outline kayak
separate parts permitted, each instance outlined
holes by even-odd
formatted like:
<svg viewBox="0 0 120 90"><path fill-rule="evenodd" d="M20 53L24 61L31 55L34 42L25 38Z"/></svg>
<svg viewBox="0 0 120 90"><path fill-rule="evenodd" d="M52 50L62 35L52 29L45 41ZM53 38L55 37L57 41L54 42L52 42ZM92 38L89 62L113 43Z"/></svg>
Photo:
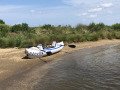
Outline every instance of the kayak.
<svg viewBox="0 0 120 90"><path fill-rule="evenodd" d="M28 58L40 58L44 56L50 55L56 53L60 51L64 48L64 44L62 40L62 42L55 43L57 42L55 40L52 44L51 46L50 44L50 47L43 48L42 44L40 44L36 47L32 47L28 48L25 49L25 53Z"/></svg>

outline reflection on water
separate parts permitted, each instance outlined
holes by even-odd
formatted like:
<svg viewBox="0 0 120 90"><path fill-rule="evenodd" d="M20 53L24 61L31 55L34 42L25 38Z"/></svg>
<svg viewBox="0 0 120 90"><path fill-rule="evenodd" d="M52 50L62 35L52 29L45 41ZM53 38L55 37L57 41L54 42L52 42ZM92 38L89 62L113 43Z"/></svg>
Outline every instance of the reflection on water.
<svg viewBox="0 0 120 90"><path fill-rule="evenodd" d="M118 45L108 45L106 46L98 47L93 49L93 48L88 49L84 49L76 52L75 53L64 56L62 59L56 62L51 64L53 68L49 68L46 75L42 78L34 88L36 89L34 90L120 90L120 46Z"/></svg>

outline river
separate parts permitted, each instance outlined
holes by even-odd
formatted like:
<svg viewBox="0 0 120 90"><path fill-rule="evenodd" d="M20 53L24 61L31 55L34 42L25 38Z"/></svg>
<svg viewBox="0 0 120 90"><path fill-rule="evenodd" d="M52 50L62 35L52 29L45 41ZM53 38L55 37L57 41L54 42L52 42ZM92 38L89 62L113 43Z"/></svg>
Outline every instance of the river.
<svg viewBox="0 0 120 90"><path fill-rule="evenodd" d="M61 58L62 59L58 61L53 64L52 65L52 66L48 71L46 75L42 78L34 88L36 90L120 90L120 45L109 45L105 46L97 47L95 48L85 49L72 53Z"/></svg>

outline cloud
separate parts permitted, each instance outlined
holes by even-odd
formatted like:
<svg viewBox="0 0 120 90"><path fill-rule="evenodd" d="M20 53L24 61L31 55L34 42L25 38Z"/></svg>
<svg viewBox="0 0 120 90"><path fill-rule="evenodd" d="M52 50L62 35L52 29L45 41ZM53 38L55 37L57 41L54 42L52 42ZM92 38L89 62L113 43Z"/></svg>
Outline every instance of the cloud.
<svg viewBox="0 0 120 90"><path fill-rule="evenodd" d="M97 16L97 14L93 14L95 15L89 15L89 18L96 18Z"/></svg>
<svg viewBox="0 0 120 90"><path fill-rule="evenodd" d="M82 4L82 0L63 0L63 3L68 5L75 6L75 7L81 5Z"/></svg>
<svg viewBox="0 0 120 90"><path fill-rule="evenodd" d="M30 11L31 13L35 13L35 10L31 9Z"/></svg>
<svg viewBox="0 0 120 90"><path fill-rule="evenodd" d="M77 16L82 16L91 18L95 18L99 16L100 15L105 14L107 11L107 14L112 14L112 11L109 9L108 8L112 7L114 4L110 2L106 3L104 2L100 2L100 5L99 3L94 5L93 7L92 5L91 9L89 8L87 8L87 10L81 14L77 14Z"/></svg>
<svg viewBox="0 0 120 90"><path fill-rule="evenodd" d="M102 2L99 0L91 0L93 1L89 0L62 0L62 2L66 5L74 6L75 7L79 7L81 5L85 5L87 7L92 6L96 6L94 5L98 4Z"/></svg>
<svg viewBox="0 0 120 90"><path fill-rule="evenodd" d="M77 16L87 16L89 14L87 13L81 13L77 14Z"/></svg>
<svg viewBox="0 0 120 90"><path fill-rule="evenodd" d="M103 7L108 8L114 5L112 4L114 3L104 3L100 5Z"/></svg>
<svg viewBox="0 0 120 90"><path fill-rule="evenodd" d="M102 8L100 7L96 7L98 8L94 8L87 11L90 12L90 13L102 11Z"/></svg>
<svg viewBox="0 0 120 90"><path fill-rule="evenodd" d="M84 16L88 14L89 13L83 13L80 15Z"/></svg>
<svg viewBox="0 0 120 90"><path fill-rule="evenodd" d="M4 18L9 20L9 18L11 22L19 22L19 21L23 22L27 21L33 23L67 23L74 23L73 21L77 22L81 21L86 20L86 22L93 20L99 19L100 20L102 19L104 22L104 19L109 18L107 17L113 16L114 18L119 17L119 12L120 6L119 8L120 1L118 0L118 2L115 0L113 3L113 0L102 0L102 3L101 0L62 0L62 3L61 3L57 6L50 5L42 6L40 3L39 6L28 5L24 6L20 5L0 5L0 18ZM115 11L116 13L117 16L115 16ZM111 7L113 8L110 8ZM59 21L61 22L58 22Z"/></svg>
<svg viewBox="0 0 120 90"><path fill-rule="evenodd" d="M76 13L76 16L87 18L89 17L90 18L94 18L98 17L98 16L103 14L111 10L107 8L109 8L113 6L114 4L114 2L110 0L111 1L105 0L107 1L103 0L96 0L92 1L88 0L62 0L65 5L69 5L70 9L71 8L77 9L74 11L76 11L75 15ZM71 12L73 12L72 9Z"/></svg>
<svg viewBox="0 0 120 90"><path fill-rule="evenodd" d="M108 8L114 5L111 3L102 3L104 4L97 5L96 8L94 8L87 11L90 13L99 12L103 10L103 8Z"/></svg>

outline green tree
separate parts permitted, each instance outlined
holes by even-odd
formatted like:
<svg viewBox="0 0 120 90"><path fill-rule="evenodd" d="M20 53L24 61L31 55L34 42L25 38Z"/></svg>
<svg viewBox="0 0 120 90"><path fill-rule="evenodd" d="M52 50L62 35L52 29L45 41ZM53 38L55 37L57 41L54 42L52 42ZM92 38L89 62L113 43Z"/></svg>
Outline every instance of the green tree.
<svg viewBox="0 0 120 90"><path fill-rule="evenodd" d="M15 32L15 33L19 31L21 31L22 27L21 24L16 24L12 26L11 31L11 32Z"/></svg>
<svg viewBox="0 0 120 90"><path fill-rule="evenodd" d="M112 27L111 25L112 29L116 30L120 30L120 23L115 23L117 24L113 24Z"/></svg>
<svg viewBox="0 0 120 90"><path fill-rule="evenodd" d="M16 24L12 26L11 31L12 32L24 32L29 31L29 27L28 24L24 23L20 24Z"/></svg>
<svg viewBox="0 0 120 90"><path fill-rule="evenodd" d="M0 19L0 24L5 24L5 22L4 21Z"/></svg>
<svg viewBox="0 0 120 90"><path fill-rule="evenodd" d="M29 27L27 23L22 23L21 28L22 26L22 31L28 31L29 29Z"/></svg>
<svg viewBox="0 0 120 90"><path fill-rule="evenodd" d="M2 37L7 35L8 31L9 33L10 27L9 26L4 24L0 24L0 36L2 36Z"/></svg>
<svg viewBox="0 0 120 90"><path fill-rule="evenodd" d="M87 25L82 24L78 24L75 28L76 31L77 29L77 32L84 33L88 32L87 31Z"/></svg>
<svg viewBox="0 0 120 90"><path fill-rule="evenodd" d="M95 31L95 26L97 25L93 22L94 23L90 23L88 27L88 30L93 31L91 32Z"/></svg>
<svg viewBox="0 0 120 90"><path fill-rule="evenodd" d="M95 23L91 23L90 25L89 23L88 29L92 32L100 31L101 30L105 28L105 27L104 23L100 23L96 24Z"/></svg>

